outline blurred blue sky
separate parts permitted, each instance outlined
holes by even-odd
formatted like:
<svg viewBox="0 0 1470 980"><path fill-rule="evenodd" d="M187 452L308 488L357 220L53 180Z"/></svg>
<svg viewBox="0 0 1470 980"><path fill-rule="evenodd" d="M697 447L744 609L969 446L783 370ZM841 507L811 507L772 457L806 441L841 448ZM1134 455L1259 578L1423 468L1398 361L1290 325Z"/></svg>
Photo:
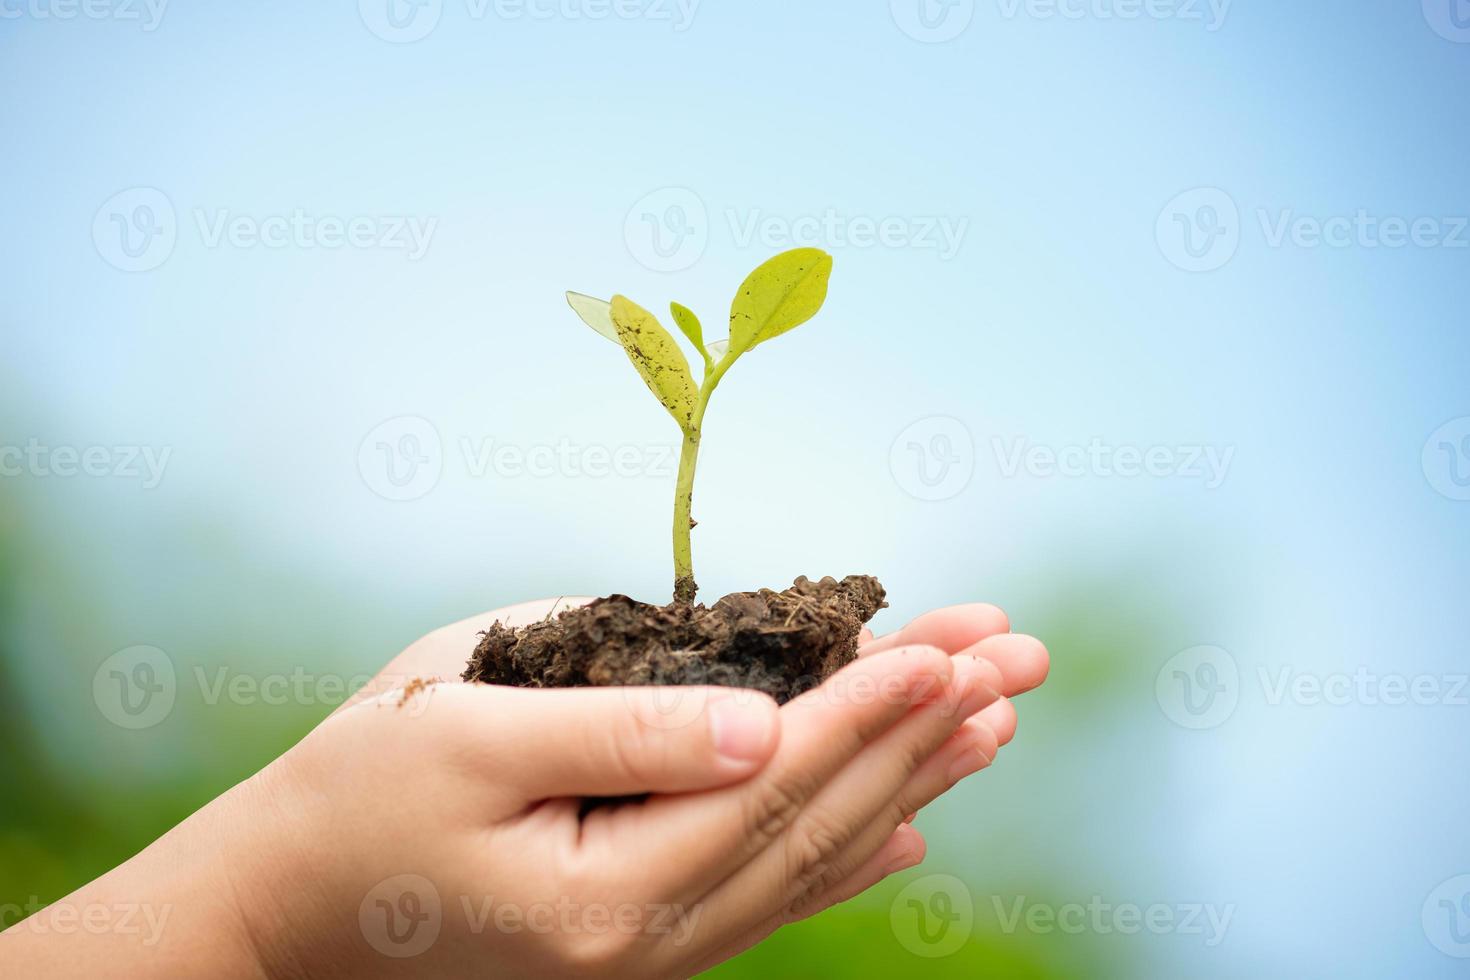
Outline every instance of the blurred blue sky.
<svg viewBox="0 0 1470 980"><path fill-rule="evenodd" d="M108 449L109 477L65 479L63 462L26 462L4 479L50 559L87 570L77 592L26 606L19 668L38 704L134 642L176 649L186 625L249 626L282 647L252 655L291 664L316 644L364 669L439 622L528 597L562 593L667 595L673 428L616 349L576 324L561 292L626 293L653 310L681 300L717 335L735 284L777 249L814 243L835 254L831 299L818 320L743 359L711 407L696 499L695 565L706 597L810 575L876 572L890 588L889 628L924 608L981 597L1009 606L1025 631L1089 581L1171 629L1116 651L1134 670L1097 726L1038 740L936 819L934 855L986 888L987 846L967 833L990 793L1035 794L1008 822L1027 855L1076 846L1094 859L1088 873L1052 872L1060 895L1235 905L1228 937L1213 949L1185 936L1132 938L1159 972L1456 976L1470 943L1433 937L1431 890L1470 869L1465 770L1470 690L1449 693L1467 667L1470 567L1470 336L1467 315L1470 4L1456 0L1372 4L1098 0L818 3L628 0L603 18L597 0L160 4L100 0L83 16L59 0L0 0L0 179L3 444ZM1183 652L1180 683L1202 682L1200 645L1219 647L1237 671L1234 713L1200 731L1177 725L1170 657ZM1358 689L1340 706L1278 691L1280 679L1360 673L1438 682L1435 704L1391 705ZM156 487L128 474L116 446L169 454ZM92 738L37 707L61 754ZM632 475L581 475L623 447ZM1064 773L1087 786L1086 809L1068 809ZM73 645L68 620L115 623ZM1153 449L1155 475L1116 475ZM516 459L558 453L539 476Z"/></svg>

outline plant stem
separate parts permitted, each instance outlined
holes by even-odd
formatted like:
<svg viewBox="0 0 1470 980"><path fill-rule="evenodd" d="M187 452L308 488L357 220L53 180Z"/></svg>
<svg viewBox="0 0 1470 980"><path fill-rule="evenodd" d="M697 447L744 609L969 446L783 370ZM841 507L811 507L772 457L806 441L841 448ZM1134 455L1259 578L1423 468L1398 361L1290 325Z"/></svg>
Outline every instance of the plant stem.
<svg viewBox="0 0 1470 980"><path fill-rule="evenodd" d="M691 537L690 533L694 525L692 517L692 493L702 432L702 423L710 397L735 358L727 356L718 365L707 366L689 428L685 430L677 479L673 521L674 603L685 605L692 604L697 594L698 587L693 575Z"/></svg>
<svg viewBox="0 0 1470 980"><path fill-rule="evenodd" d="M692 604L697 593L697 584L693 576L691 538L693 523L691 516L693 486L700 440L698 428L684 433L677 480L673 525L674 575L674 601L679 604Z"/></svg>

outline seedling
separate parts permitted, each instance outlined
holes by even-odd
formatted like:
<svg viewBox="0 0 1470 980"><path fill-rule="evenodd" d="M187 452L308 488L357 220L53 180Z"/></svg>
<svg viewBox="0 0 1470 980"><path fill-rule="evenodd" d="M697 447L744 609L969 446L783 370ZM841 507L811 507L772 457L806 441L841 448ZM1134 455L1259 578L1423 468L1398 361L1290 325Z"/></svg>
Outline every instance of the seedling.
<svg viewBox="0 0 1470 980"><path fill-rule="evenodd" d="M732 303L728 339L708 343L697 315L678 303L671 304L672 320L697 353L704 370L697 386L682 347L653 314L620 294L607 301L569 292L570 305L591 328L621 347L654 396L677 423L683 436L673 513L674 602L655 606L618 593L593 600L522 628L495 623L482 634L462 676L466 681L532 688L715 684L763 691L783 704L855 659L862 628L885 604L885 590L873 575L795 579L790 588L732 593L709 605L698 605L691 553L693 487L706 411L713 393L732 366L750 350L810 320L826 301L832 258L816 248L788 251L759 266L741 285Z"/></svg>
<svg viewBox="0 0 1470 980"><path fill-rule="evenodd" d="M678 424L683 436L673 512L674 599L677 604L691 605L697 593L691 554L692 494L704 418L710 398L729 369L748 351L808 321L819 311L826 298L832 266L831 256L819 249L805 248L783 252L760 266L747 277L732 301L728 339L706 343L699 317L679 303L670 303L673 321L699 354L703 366L701 382L696 386L685 353L654 315L622 295L615 295L610 302L573 292L567 294L568 303L589 327L622 348L652 393Z"/></svg>

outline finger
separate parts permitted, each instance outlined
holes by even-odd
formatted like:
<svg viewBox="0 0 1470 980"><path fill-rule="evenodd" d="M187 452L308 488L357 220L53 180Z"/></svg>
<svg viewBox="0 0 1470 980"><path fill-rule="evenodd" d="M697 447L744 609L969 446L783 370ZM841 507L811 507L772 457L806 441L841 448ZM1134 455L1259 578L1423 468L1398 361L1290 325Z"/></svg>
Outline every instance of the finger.
<svg viewBox="0 0 1470 980"><path fill-rule="evenodd" d="M1017 713L1013 703L1005 698L1001 698L984 709L968 724L985 724L998 740L998 746L1004 746L1010 743L1015 735L1017 727Z"/></svg>
<svg viewBox="0 0 1470 980"><path fill-rule="evenodd" d="M1044 645L1033 637L1009 633L1009 620L1003 611L990 604L976 603L950 607L924 614L897 632L875 640L860 649L860 657L889 648L892 644L916 642L935 645L952 653L986 657L999 667L1005 680L1001 693L1014 696L1038 687L1049 673L1049 655Z"/></svg>
<svg viewBox="0 0 1470 980"><path fill-rule="evenodd" d="M926 855L927 845L921 833L911 826L902 825L892 831L886 843L851 875L825 892L813 903L811 911L799 917L785 911L773 916L706 958L693 972L702 972L728 960L766 939L780 927L810 916L855 897L891 875L920 864Z"/></svg>
<svg viewBox="0 0 1470 980"><path fill-rule="evenodd" d="M1006 633L990 636L966 648L963 653L989 660L1000 670L1005 680L1001 694L1011 697L1032 690L1043 683L1049 673L1049 654L1042 642L1032 636Z"/></svg>
<svg viewBox="0 0 1470 980"><path fill-rule="evenodd" d="M680 688L675 713L669 711L668 689L646 688L513 689L483 685L453 685L437 693L463 703L461 743L493 769L497 782L525 803L570 796L621 796L648 793L680 793L726 786L752 776L772 757L780 738L780 712L772 698L756 692L722 688Z"/></svg>
<svg viewBox="0 0 1470 980"><path fill-rule="evenodd" d="M852 873L813 897L805 907L790 909L782 918L787 923L803 920L855 897L891 875L916 866L922 862L926 854L927 846L922 834L909 824L902 823L889 831L886 841L857 866Z"/></svg>
<svg viewBox="0 0 1470 980"><path fill-rule="evenodd" d="M1014 732L1014 710L1002 697L966 721L959 729L915 774L897 798L907 803L912 800L923 800L917 806L926 806L938 797L925 791L924 787L941 784L941 780L935 778L936 773L948 773L958 769L961 759L968 759L973 768L966 771L955 771L947 789L964 777L989 767L998 756L999 750ZM1003 725L1007 716L1011 719L1009 731L997 730L994 719L999 717ZM904 823L913 823L918 813L912 810L904 819ZM978 759L972 757L971 752L978 752Z"/></svg>
<svg viewBox="0 0 1470 980"><path fill-rule="evenodd" d="M737 787L685 797L654 797L642 806L592 814L583 828L583 840L612 852L623 853L637 841L658 840L663 852L680 856L650 869L650 881L663 901L695 900L780 838L805 805L835 774L912 712L916 702L933 702L947 691L954 669L954 659L934 647L900 648L850 664L819 687L796 698L781 709L781 743L770 763L754 778Z"/></svg>
<svg viewBox="0 0 1470 980"><path fill-rule="evenodd" d="M996 698L1000 676L993 665L981 659L954 657L953 701L947 698L918 708L862 751L821 789L782 836L704 899L707 912L702 927L709 931L705 940L723 944L782 908L800 907L857 869L906 817L947 787L924 785L903 796L911 778L964 722Z"/></svg>
<svg viewBox="0 0 1470 980"><path fill-rule="evenodd" d="M982 721L983 712L968 721L914 773L897 796L897 800L911 812L915 812L927 806L962 780L987 768L994 763L1001 747L997 734Z"/></svg>
<svg viewBox="0 0 1470 980"><path fill-rule="evenodd" d="M417 640L386 664L369 683L355 693L335 710L341 710L396 688L402 688L416 679L458 682L479 641L481 633L497 621L512 627L528 625L593 600L586 597L566 596L527 602L483 613L435 630Z"/></svg>
<svg viewBox="0 0 1470 980"><path fill-rule="evenodd" d="M1016 713L1013 705L1005 698L999 698L967 721L912 779L899 798L906 800L923 797L923 792L918 787L935 781L930 770L951 770L968 751L963 745L971 744L981 757L980 763L972 760L976 767L968 772L956 775L955 782L992 764L998 755L998 751L1014 737L1016 726ZM917 816L917 812L910 812L905 818L904 823L912 823ZM934 798L930 798L918 806L927 806Z"/></svg>
<svg viewBox="0 0 1470 980"><path fill-rule="evenodd" d="M1004 698L998 698L996 703L980 709L979 714L965 722L911 778L897 798L914 808L904 819L904 823L913 823L918 807L927 807L946 789L994 763L1004 745L1016 731L1016 712ZM942 773L953 777L946 787L944 781L935 777ZM971 766L965 770L961 767L965 760ZM1009 728L997 729L997 722ZM941 786L937 793L934 786Z"/></svg>
<svg viewBox="0 0 1470 980"><path fill-rule="evenodd" d="M891 649L898 646L919 644L935 646L952 654L957 654L988 636L1008 633L1010 629L1008 616L996 606L984 603L972 603L948 607L923 614L896 632L875 639L861 648L860 655L865 656Z"/></svg>
<svg viewBox="0 0 1470 980"><path fill-rule="evenodd" d="M893 836L907 830L917 832L910 825L916 811L927 806L960 781L989 767L998 754L999 746L995 735L976 715L968 720L932 755L913 773L895 798L895 805L871 825L863 829L853 842L833 863L831 875L837 883L797 898L784 914L787 921L795 921L815 915L836 902L844 901L878 880L874 878L848 894L846 890L851 883L868 879L876 866L882 866L891 847ZM910 814L896 825L892 822L894 814L907 808ZM886 874L894 873L909 865L894 865Z"/></svg>

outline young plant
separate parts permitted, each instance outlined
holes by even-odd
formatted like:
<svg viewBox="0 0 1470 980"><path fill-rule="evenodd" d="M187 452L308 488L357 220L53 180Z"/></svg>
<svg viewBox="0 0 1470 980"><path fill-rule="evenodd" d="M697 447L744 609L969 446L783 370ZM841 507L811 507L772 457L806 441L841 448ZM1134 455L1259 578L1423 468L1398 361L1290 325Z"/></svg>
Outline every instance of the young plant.
<svg viewBox="0 0 1470 980"><path fill-rule="evenodd" d="M678 303L670 304L673 321L698 352L703 364L702 381L696 386L683 351L654 315L620 294L609 302L569 291L568 303L589 327L622 347L649 389L679 425L683 435L673 514L674 602L692 604L698 588L693 575L690 533L696 523L691 519L692 493L703 423L709 399L730 367L749 350L806 322L818 312L826 298L832 266L832 257L819 249L805 248L781 253L749 274L732 301L728 339L706 344L701 323L694 313Z"/></svg>

